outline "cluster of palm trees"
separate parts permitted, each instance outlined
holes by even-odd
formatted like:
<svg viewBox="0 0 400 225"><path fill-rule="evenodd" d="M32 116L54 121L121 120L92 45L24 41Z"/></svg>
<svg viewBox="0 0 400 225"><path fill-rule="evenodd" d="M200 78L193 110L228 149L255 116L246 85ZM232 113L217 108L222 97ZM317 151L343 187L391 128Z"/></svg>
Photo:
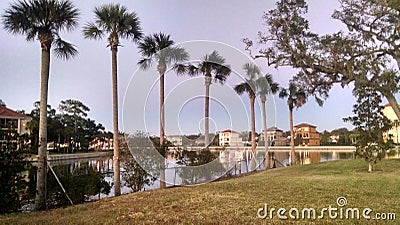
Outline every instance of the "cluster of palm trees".
<svg viewBox="0 0 400 225"><path fill-rule="evenodd" d="M114 191L116 196L121 195L120 182L120 169L118 136L118 98L117 75L117 57L118 49L121 45L121 39L132 41L138 45L139 53L143 56L137 64L143 69L149 69L153 63L156 63L160 79L160 146L164 145L164 76L169 65L180 75L186 74L190 76L202 75L205 79L205 139L206 149L209 144L209 99L210 85L214 82L224 83L231 72L230 66L226 64L225 59L216 51L206 54L200 63L185 63L190 56L183 48L175 46L169 35L157 33L144 36L141 27L141 23L135 12L129 12L127 8L118 4L105 4L94 9L95 18L93 22L86 23L83 28L83 38L99 40L107 37L107 46L111 51L113 115L114 153L113 159L114 169ZM60 36L61 31L71 31L77 27L80 13L70 0L28 0L14 2L2 16L3 28L13 34L20 34L25 36L27 41L39 40L41 48L41 77L40 100L39 144L38 157L37 180L35 203L35 210L41 210L46 208L47 124L46 112L47 108L48 86L51 49L60 59L70 59L76 55L77 51L74 45L63 40ZM244 69L248 77L234 88L238 94L247 93L250 97L252 137L252 151L256 149L255 136L255 127L254 104L257 95L260 96L263 107L263 123L264 135L266 141L266 112L265 107L266 95L277 93L279 88L277 83L273 82L271 75L262 76L258 66L251 64L244 64ZM306 96L293 94L294 89L291 85L288 90L282 88L280 96L288 99L289 108L291 113L294 106L298 107L305 102ZM165 187L164 179L166 174L161 171L160 178L160 188Z"/></svg>

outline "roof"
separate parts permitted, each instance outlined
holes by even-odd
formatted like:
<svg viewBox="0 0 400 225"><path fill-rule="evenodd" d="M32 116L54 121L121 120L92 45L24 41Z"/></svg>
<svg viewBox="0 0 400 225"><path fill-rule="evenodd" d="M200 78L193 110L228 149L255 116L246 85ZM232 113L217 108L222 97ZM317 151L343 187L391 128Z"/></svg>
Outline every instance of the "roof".
<svg viewBox="0 0 400 225"><path fill-rule="evenodd" d="M267 131L278 131L282 132L284 131L280 129L274 126L274 127L267 128Z"/></svg>
<svg viewBox="0 0 400 225"><path fill-rule="evenodd" d="M23 114L10 109L4 106L1 106L0 104L0 118L31 118L28 116Z"/></svg>
<svg viewBox="0 0 400 225"><path fill-rule="evenodd" d="M222 133L240 133L229 129L228 129L224 130L219 132Z"/></svg>
<svg viewBox="0 0 400 225"><path fill-rule="evenodd" d="M306 123L302 123L294 126L295 127L311 127L316 128L316 126Z"/></svg>

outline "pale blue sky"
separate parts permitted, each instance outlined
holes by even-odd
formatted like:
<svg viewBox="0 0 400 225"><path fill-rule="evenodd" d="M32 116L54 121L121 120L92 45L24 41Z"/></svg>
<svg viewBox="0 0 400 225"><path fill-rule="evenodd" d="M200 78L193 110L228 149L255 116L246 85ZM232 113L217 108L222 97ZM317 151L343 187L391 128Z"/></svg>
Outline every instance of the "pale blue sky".
<svg viewBox="0 0 400 225"><path fill-rule="evenodd" d="M137 13L142 23L143 31L147 34L161 31L170 34L176 43L197 40L208 40L221 42L243 51L244 46L241 40L245 36L255 40L258 31L266 31L262 18L263 12L274 7L275 1L267 0L252 1L228 0L216 1L212 0L196 1L173 0L169 1L113 1L120 3ZM60 101L68 98L79 99L92 109L88 116L105 125L108 130L112 130L111 97L111 74L110 64L111 58L110 51L106 47L106 41L83 40L81 28L86 22L93 19L92 11L94 7L111 1L86 0L73 2L81 11L81 15L78 28L71 33L63 34L62 37L76 45L79 51L79 56L69 61L62 61L53 57L51 63L51 71L49 91L49 104L56 108ZM13 36L0 29L0 83L0 98L6 102L8 107L15 109L23 109L29 112L33 106L33 102L39 100L40 49L37 42L27 43L23 36ZM307 122L316 125L319 131L330 130L341 127L352 127L341 120L350 115L354 99L349 88L343 89L337 85L331 92L330 97L321 109L312 99L306 105L295 112L294 117L295 123ZM335 0L322 1L314 0L309 2L310 10L308 17L311 23L311 27L315 32L324 33L334 32L344 28L341 24L330 17L334 9L339 3ZM119 100L121 112L123 99L130 79L137 69L136 63L140 57L136 45L124 40L118 53L119 61ZM190 107L182 109L180 121L181 130L186 133L198 133L200 120L203 113L203 100L197 100L190 103ZM288 130L289 125L286 101L276 98L276 124L280 129ZM266 71L272 73L275 80L284 85L295 72L287 68L267 68L261 59L256 62ZM154 134L158 133L157 101L146 109L151 111L145 118L150 118L147 125L150 132ZM167 90L173 90L174 86L185 79L172 76L166 80ZM215 104L211 106L211 115L225 115L223 107ZM2 14L12 1L2 0L0 4ZM229 120L216 126L218 130L224 130L229 124ZM257 113L257 130L261 131L261 121ZM246 125L234 127L234 128L246 130ZM242 98L247 108L247 95ZM180 133L173 129L166 134ZM233 86L236 80L232 79L229 84ZM215 85L214 90L220 89L220 85ZM199 86L200 92L205 88ZM238 110L242 106L238 103ZM221 121L227 119L223 116ZM276 125L271 122L269 126Z"/></svg>

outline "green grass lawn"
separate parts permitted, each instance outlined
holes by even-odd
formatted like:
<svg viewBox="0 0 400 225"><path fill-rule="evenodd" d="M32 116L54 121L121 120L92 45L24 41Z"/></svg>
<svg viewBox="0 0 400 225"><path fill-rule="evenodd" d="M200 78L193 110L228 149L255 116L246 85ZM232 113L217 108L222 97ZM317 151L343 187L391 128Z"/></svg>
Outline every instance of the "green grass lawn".
<svg viewBox="0 0 400 225"><path fill-rule="evenodd" d="M358 207L360 211L367 207L372 209L371 218L376 212L385 213L396 213L397 220L390 222L394 224L400 224L400 159L383 160L376 165L376 172L371 174L367 173L367 164L361 159L356 159L297 166L276 169L257 173L249 176L216 182L203 185L156 190L126 195L115 198L106 199L96 202L43 212L28 213L0 216L0 224L155 224L302 224L381 224L389 222L362 219L358 220L329 219L327 212L324 219L279 220L275 212L273 219L257 219L257 210L266 203L271 207L288 209L295 207L300 210L304 208L316 208L318 215L322 209L329 206L338 207L336 201L339 196L347 197L347 205L342 209Z"/></svg>

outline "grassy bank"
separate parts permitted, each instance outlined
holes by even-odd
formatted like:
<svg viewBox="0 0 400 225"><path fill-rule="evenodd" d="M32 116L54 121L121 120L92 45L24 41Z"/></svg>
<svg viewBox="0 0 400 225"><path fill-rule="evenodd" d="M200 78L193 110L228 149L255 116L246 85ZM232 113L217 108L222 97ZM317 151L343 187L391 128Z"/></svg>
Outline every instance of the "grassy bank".
<svg viewBox="0 0 400 225"><path fill-rule="evenodd" d="M400 224L400 160L384 160L376 166L377 171L372 174L366 173L367 164L361 159L356 160L347 160L276 169L239 178L191 187L184 187L137 193L77 206L37 213L27 213L4 216L0 216L0 224L144 224L286 224L290 223L305 224L381 224L382 221L359 219L361 220L348 220L342 219L330 220L325 212L325 219L291 220L287 221L279 220L275 214L273 219L260 220L257 216L257 210L266 203L271 207L279 208L283 207L288 210L293 207L300 209L314 207L319 214L321 209L330 206L337 207L336 199L340 196L347 197L347 204L343 209L357 207L361 210L367 207L373 209L372 218L376 212L387 213L396 213L397 220L391 223Z"/></svg>

